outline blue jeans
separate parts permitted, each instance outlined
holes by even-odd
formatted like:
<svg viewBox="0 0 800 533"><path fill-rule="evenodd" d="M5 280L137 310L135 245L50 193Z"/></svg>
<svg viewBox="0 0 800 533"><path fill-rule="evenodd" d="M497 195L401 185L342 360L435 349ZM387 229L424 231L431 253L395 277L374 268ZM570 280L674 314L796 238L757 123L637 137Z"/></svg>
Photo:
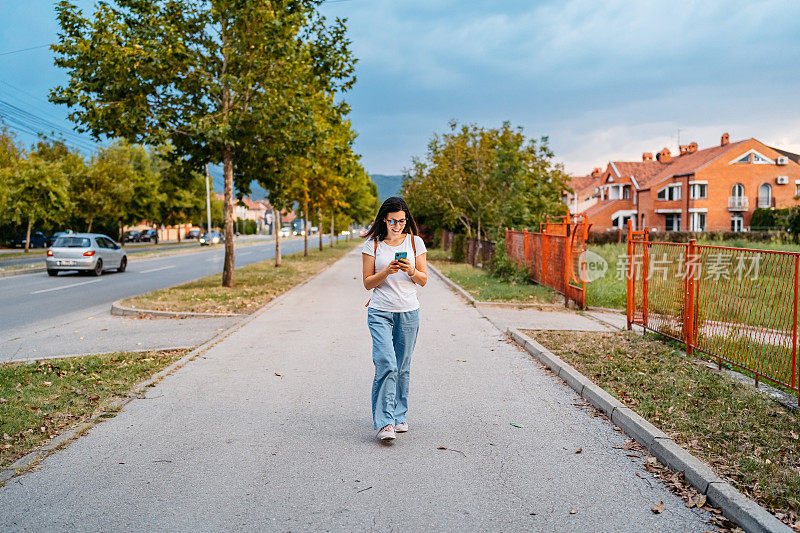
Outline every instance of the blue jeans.
<svg viewBox="0 0 800 533"><path fill-rule="evenodd" d="M368 308L367 320L373 342L373 359L375 374L371 394L374 428L379 429L390 424L398 424L405 421L408 408L408 396L409 392L411 359L417 337L419 326L419 309L407 312L391 312Z"/></svg>

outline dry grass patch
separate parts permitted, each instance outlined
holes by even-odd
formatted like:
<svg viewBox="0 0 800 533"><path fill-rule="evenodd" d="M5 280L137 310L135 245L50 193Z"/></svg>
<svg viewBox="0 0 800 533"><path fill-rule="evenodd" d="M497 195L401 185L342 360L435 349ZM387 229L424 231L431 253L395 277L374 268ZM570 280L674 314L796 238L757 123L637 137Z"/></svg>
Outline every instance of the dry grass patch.
<svg viewBox="0 0 800 533"><path fill-rule="evenodd" d="M525 331L531 336L631 408L669 434L675 441L712 467L715 472L789 524L797 524L797 512L800 496L800 412L786 407L748 386L712 372L707 368L689 360L684 353L660 341L630 332L612 333L550 331Z"/></svg>
<svg viewBox="0 0 800 533"><path fill-rule="evenodd" d="M0 365L0 461L0 468L5 468L24 455L47 443L58 435L98 413L112 417L115 411L106 407L111 401L128 395L136 386L183 356L189 350L168 350L133 353L122 353L43 360L26 363L8 363Z"/></svg>
<svg viewBox="0 0 800 533"><path fill-rule="evenodd" d="M221 274L214 275L184 284L155 291L124 300L122 304L128 307L163 311L248 314L252 313L279 295L336 261L363 241L341 241L332 247L326 245L322 251L310 247L308 256L299 253L283 256L281 268L274 267L274 259L252 264L236 269L234 278L235 286L231 288L221 287Z"/></svg>

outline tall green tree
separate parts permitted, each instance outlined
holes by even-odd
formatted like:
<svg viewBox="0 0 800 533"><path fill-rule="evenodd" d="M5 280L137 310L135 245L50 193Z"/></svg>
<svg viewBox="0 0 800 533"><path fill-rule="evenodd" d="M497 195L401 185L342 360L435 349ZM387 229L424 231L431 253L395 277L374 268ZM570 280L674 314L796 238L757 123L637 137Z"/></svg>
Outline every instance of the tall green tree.
<svg viewBox="0 0 800 533"><path fill-rule="evenodd" d="M546 214L561 214L566 212L566 207L561 200L561 192L567 188L567 177L562 168L553 162L553 154L544 137L538 142L526 139L521 128L513 128L506 122L499 128L485 128L474 125L460 125L451 121L449 133L435 135L429 143L426 159L414 159L403 185L403 195L415 213L425 218L427 223L434 228L462 229L468 236L497 238L504 226L532 226L541 221Z"/></svg>
<svg viewBox="0 0 800 533"><path fill-rule="evenodd" d="M283 155L294 146L284 133L287 124L301 138L305 99L321 90L347 89L352 83L353 64L341 19L329 24L316 11L322 0L120 0L98 3L94 15L87 19L77 7L64 0L57 7L60 30L56 64L68 71L69 83L52 91L50 100L71 106L71 118L96 137L109 136L155 145L170 141L174 147L174 157L198 172L207 163L222 163L224 178L225 225L226 243L222 285L233 287L234 259L234 185L245 194L254 178L266 180L280 202Z"/></svg>
<svg viewBox="0 0 800 533"><path fill-rule="evenodd" d="M26 237L25 252L29 251L30 232L36 222L54 223L65 219L70 213L71 207L68 178L59 162L51 162L35 154L30 154L25 158L19 160L17 164L0 169L0 182L5 183L7 188L5 209L6 215L11 222L26 225Z"/></svg>

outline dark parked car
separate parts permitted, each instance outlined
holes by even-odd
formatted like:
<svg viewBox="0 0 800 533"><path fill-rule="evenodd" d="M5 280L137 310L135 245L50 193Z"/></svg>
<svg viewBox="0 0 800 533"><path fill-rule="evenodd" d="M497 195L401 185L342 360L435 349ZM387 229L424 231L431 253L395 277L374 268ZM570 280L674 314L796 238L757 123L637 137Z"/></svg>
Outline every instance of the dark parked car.
<svg viewBox="0 0 800 533"><path fill-rule="evenodd" d="M221 232L213 231L205 234L199 240L200 245L211 245L215 244L224 243L224 236Z"/></svg>
<svg viewBox="0 0 800 533"><path fill-rule="evenodd" d="M155 229L151 229L145 231L141 233L140 238L140 242L153 242L158 245L158 231Z"/></svg>
<svg viewBox="0 0 800 533"><path fill-rule="evenodd" d="M31 232L30 237L30 241L29 248L34 248L38 247L45 248L50 245L50 240L41 232ZM26 235L23 235L11 241L11 245L15 248L19 246L24 248L26 243Z"/></svg>
<svg viewBox="0 0 800 533"><path fill-rule="evenodd" d="M201 235L202 234L200 229L190 229L186 234L186 239L199 239Z"/></svg>
<svg viewBox="0 0 800 533"><path fill-rule="evenodd" d="M141 233L136 230L128 230L123 233L123 242L140 242L141 238Z"/></svg>

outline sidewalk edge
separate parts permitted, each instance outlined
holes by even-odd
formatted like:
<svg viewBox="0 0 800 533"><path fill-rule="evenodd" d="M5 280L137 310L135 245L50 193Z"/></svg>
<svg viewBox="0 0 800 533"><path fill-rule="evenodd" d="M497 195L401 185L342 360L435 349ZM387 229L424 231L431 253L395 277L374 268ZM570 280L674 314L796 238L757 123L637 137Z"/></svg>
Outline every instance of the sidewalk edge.
<svg viewBox="0 0 800 533"><path fill-rule="evenodd" d="M165 318L214 318L237 317L244 317L249 315L233 313L213 313L191 312L166 311L132 308L121 305L121 300L117 300L111 304L110 314L114 316L119 316L123 317L127 316L142 317Z"/></svg>
<svg viewBox="0 0 800 533"><path fill-rule="evenodd" d="M581 396L608 415L612 422L642 445L663 464L676 472L683 472L686 480L715 506L722 510L723 515L735 522L747 532L792 532L790 528L764 508L721 479L705 464L676 443L663 432L647 421L536 341L515 328L509 327L506 333L530 354L547 366Z"/></svg>
<svg viewBox="0 0 800 533"><path fill-rule="evenodd" d="M65 447L97 424L98 420L102 420L104 414L113 411L118 414L122 408L134 399L142 398L148 388L152 387L225 339L247 324L268 311L275 305L285 299L291 293L309 283L346 257L345 255L271 300L252 314L246 316L235 324L194 349L181 358L144 381L138 384L126 397L115 400L106 405L102 411L91 416L88 421L80 423L74 427L58 436L45 445L28 453L7 467L0 471L0 488L13 478L23 474L53 453Z"/></svg>
<svg viewBox="0 0 800 533"><path fill-rule="evenodd" d="M426 264L450 289L459 294L466 299L468 303L474 307L477 301L470 294L457 284L451 280L440 271L434 266L430 263Z"/></svg>

